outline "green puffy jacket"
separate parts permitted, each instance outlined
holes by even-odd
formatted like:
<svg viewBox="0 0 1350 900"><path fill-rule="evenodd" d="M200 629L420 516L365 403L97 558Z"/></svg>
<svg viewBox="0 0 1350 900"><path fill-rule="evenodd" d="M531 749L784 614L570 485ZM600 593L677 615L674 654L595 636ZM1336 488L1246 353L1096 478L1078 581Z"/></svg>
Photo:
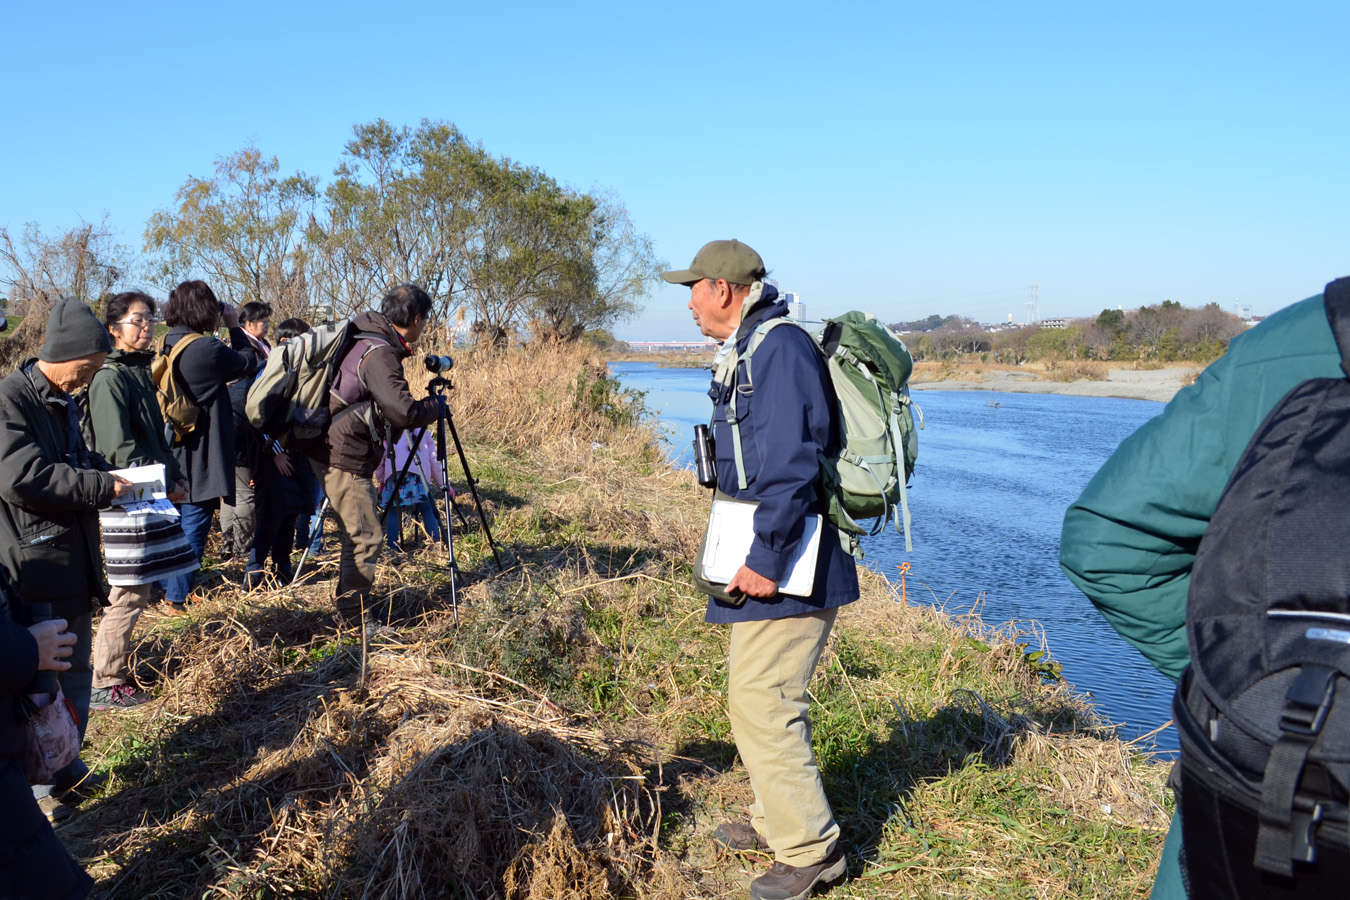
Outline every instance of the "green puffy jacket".
<svg viewBox="0 0 1350 900"><path fill-rule="evenodd" d="M1182 389L1160 414L1124 441L1066 512L1061 538L1060 563L1068 578L1086 594L1112 627L1167 676L1175 681L1190 660L1184 626L1187 593L1196 550L1230 476L1255 431L1273 407L1294 386L1310 378L1341 377L1340 358L1320 294L1281 310L1253 329L1233 339L1225 355L1206 369L1192 386ZM1176 859L1181 834L1174 821L1152 894L1159 900L1184 899Z"/></svg>

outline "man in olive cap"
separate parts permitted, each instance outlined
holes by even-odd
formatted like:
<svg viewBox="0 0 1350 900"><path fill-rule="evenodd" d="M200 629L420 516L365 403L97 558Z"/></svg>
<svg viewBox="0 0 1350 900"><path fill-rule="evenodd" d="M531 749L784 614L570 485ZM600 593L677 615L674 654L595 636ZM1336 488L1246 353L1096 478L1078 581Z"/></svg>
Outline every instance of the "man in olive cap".
<svg viewBox="0 0 1350 900"><path fill-rule="evenodd" d="M19 592L13 618L27 626L46 615L64 621L77 638L70 668L57 676L63 692L78 711L81 740L87 719L92 685L92 615L107 599L99 541L98 510L131 488L130 483L109 473L104 459L88 451L80 434L79 413L71 392L87 385L112 348L108 331L84 302L63 298L52 308L39 357L22 360L16 371L0 381L0 563ZM47 817L55 821L69 814L60 798L79 784L88 789L92 780L88 769L78 758L49 784L33 786L34 793Z"/></svg>
<svg viewBox="0 0 1350 900"><path fill-rule="evenodd" d="M802 328L784 326L767 329L753 352L753 385L743 357L754 331L788 313L774 286L763 282L767 271L758 253L735 239L705 244L687 269L662 273L665 281L690 287L689 307L702 334L724 342L714 361L714 448L719 491L733 498L758 504L753 517L754 538L745 561L725 588L731 600L710 596L705 621L731 624L728 707L734 738L756 794L748 820L720 824L712 837L730 850L771 850L776 858L770 869L750 884L754 900L800 900L819 883L837 880L847 870L838 831L811 748L808 687L840 607L859 598L856 564L827 520L820 540L813 587L805 597L778 592L803 537L807 519L825 512L819 500L819 457L835 453L839 439L835 397L822 358L811 337ZM736 396L736 428L728 423L728 402Z"/></svg>

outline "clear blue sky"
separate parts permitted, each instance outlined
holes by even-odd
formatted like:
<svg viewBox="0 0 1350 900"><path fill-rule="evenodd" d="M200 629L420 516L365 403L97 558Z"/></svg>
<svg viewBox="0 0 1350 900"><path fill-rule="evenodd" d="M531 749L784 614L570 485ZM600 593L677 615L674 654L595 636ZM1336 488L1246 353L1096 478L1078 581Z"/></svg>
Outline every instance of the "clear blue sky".
<svg viewBox="0 0 1350 900"><path fill-rule="evenodd" d="M575 188L612 187L673 267L683 268L707 239L736 237L758 248L784 289L801 292L812 316L864 307L891 321L957 312L986 321L1023 318L1028 283L1038 281L1042 316L1087 315L1120 304L1242 302L1265 315L1350 272L1350 82L1344 62L1350 2L958 2L939 3L419 4L5 4L0 18L5 40L5 87L0 93L0 224L38 223L50 231L107 213L131 245L188 175L209 175L215 158L254 142L290 171L329 177L354 124L380 118L415 126L423 117L450 120L493 152L536 166ZM681 287L654 290L643 315L615 330L631 340L696 338Z"/></svg>

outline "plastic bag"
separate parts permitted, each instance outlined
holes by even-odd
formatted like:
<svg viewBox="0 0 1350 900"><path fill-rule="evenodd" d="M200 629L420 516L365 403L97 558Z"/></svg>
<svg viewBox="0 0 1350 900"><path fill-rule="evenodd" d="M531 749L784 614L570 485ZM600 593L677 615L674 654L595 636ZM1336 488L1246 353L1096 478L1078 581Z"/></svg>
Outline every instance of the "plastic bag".
<svg viewBox="0 0 1350 900"><path fill-rule="evenodd" d="M47 693L26 695L19 699L25 716L25 727L27 738L23 759L24 770L30 784L45 784L51 782L57 772L73 762L78 757L80 746L77 713L58 685L55 695Z"/></svg>

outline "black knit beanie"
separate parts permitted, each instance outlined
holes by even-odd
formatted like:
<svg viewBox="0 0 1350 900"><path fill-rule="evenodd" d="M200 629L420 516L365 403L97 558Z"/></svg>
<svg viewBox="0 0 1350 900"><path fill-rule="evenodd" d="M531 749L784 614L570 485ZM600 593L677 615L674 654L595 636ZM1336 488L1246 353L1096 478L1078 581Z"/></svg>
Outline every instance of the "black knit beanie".
<svg viewBox="0 0 1350 900"><path fill-rule="evenodd" d="M63 298L54 305L50 313L42 347L38 358L47 362L62 362L102 352L111 352L112 346L108 330L98 319L87 304L77 299Z"/></svg>

